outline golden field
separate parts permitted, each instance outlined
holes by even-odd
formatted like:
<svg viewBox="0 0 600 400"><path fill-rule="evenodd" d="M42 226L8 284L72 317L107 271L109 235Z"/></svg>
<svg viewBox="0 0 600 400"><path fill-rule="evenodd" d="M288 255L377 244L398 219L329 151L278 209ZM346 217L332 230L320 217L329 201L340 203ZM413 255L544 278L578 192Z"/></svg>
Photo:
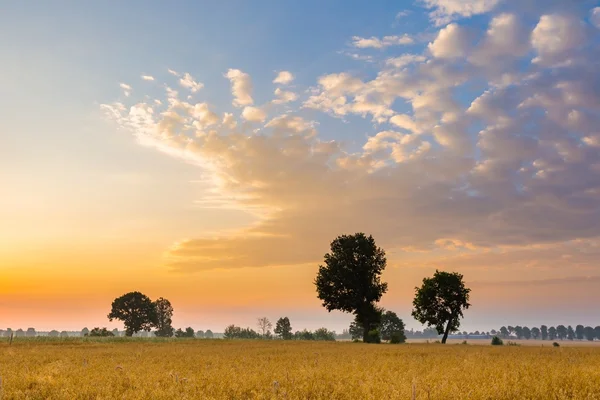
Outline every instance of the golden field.
<svg viewBox="0 0 600 400"><path fill-rule="evenodd" d="M0 342L0 399L272 399L575 399L600 399L600 347L500 347L447 344L406 344L400 345L329 342L237 341L180 339L176 340L129 340L113 339L16 340L10 347L6 341Z"/></svg>

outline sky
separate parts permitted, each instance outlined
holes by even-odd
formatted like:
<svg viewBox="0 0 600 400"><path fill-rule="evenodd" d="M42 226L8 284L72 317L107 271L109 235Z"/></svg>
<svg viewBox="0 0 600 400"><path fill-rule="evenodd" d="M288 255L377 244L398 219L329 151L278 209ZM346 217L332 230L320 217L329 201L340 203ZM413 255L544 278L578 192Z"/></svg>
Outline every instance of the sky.
<svg viewBox="0 0 600 400"><path fill-rule="evenodd" d="M106 319L113 298L132 290L170 299L175 309L174 326L221 331L229 324L255 327L257 317L289 317L294 329L326 327L340 331L353 319L350 315L323 310L312 283L331 241L338 235L366 232L387 252L388 266L382 278L390 285L380 304L398 313L409 328L422 329L410 316L415 286L437 269L460 272L473 293L461 330L489 330L505 325L599 324L600 320L600 121L600 9L598 1L536 0L283 1L157 1L53 2L0 0L0 181L0 328L74 329L98 326L123 327Z"/></svg>

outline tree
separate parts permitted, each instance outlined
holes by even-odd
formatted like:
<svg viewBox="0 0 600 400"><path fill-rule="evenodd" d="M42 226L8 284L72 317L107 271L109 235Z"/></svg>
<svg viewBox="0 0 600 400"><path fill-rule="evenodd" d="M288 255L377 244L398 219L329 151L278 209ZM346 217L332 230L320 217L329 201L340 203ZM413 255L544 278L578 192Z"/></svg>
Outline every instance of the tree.
<svg viewBox="0 0 600 400"><path fill-rule="evenodd" d="M205 338L208 339L212 339L214 336L213 332L211 330L207 330L205 333Z"/></svg>
<svg viewBox="0 0 600 400"><path fill-rule="evenodd" d="M107 328L102 328L96 327L89 331L86 335L86 336L95 337L110 337L115 336L113 332L107 330Z"/></svg>
<svg viewBox="0 0 600 400"><path fill-rule="evenodd" d="M90 331L89 330L87 327L84 327L81 331L81 336L83 337L88 336Z"/></svg>
<svg viewBox="0 0 600 400"><path fill-rule="evenodd" d="M67 331L61 331L60 336L61 338L65 338L69 336Z"/></svg>
<svg viewBox="0 0 600 400"><path fill-rule="evenodd" d="M530 328L526 327L523 327L522 334L523 332L523 337L528 340L530 339L532 335L531 332Z"/></svg>
<svg viewBox="0 0 600 400"><path fill-rule="evenodd" d="M36 332L34 328L28 328L25 334L25 336L30 337L34 337L36 336Z"/></svg>
<svg viewBox="0 0 600 400"><path fill-rule="evenodd" d="M113 336L118 337L120 336L120 334L117 328L116 328L112 330Z"/></svg>
<svg viewBox="0 0 600 400"><path fill-rule="evenodd" d="M427 323L430 326L434 326L439 334L443 334L442 343L445 344L449 333L458 330L460 323L460 318L463 317L463 310L469 308L470 304L468 304L470 289L465 287L462 274L456 273L450 273L437 270L432 278L424 278L422 286L416 289L416 294L413 304L414 308L412 314L415 319L423 324Z"/></svg>
<svg viewBox="0 0 600 400"><path fill-rule="evenodd" d="M187 327L185 331L185 337L192 338L196 337L195 336L195 333L193 328L191 327Z"/></svg>
<svg viewBox="0 0 600 400"><path fill-rule="evenodd" d="M381 274L386 266L386 259L384 250L376 246L375 241L372 236L367 236L363 233L357 233L353 235L343 235L336 238L330 245L331 252L324 256L324 265L320 265L315 282L318 297L328 311L338 310L354 314L356 320L363 328L363 341L367 341L368 332L377 326L380 322L381 314L376 304L387 290L387 283L381 282Z"/></svg>
<svg viewBox="0 0 600 400"><path fill-rule="evenodd" d="M548 330L548 336L549 340L554 340L556 337L556 328L554 327L550 327Z"/></svg>
<svg viewBox="0 0 600 400"><path fill-rule="evenodd" d="M512 326L508 326L508 331L510 336L511 335L515 332L515 328Z"/></svg>
<svg viewBox="0 0 600 400"><path fill-rule="evenodd" d="M364 328L355 319L350 325L349 329L349 333L353 341L357 341L363 338L364 334Z"/></svg>
<svg viewBox="0 0 600 400"><path fill-rule="evenodd" d="M573 327L569 325L567 329L567 339L572 341L573 339L574 341L575 333Z"/></svg>
<svg viewBox="0 0 600 400"><path fill-rule="evenodd" d="M577 325L575 329L576 338L579 340L583 340L584 336L584 326L582 325Z"/></svg>
<svg viewBox="0 0 600 400"><path fill-rule="evenodd" d="M18 337L22 337L26 336L25 333L26 332L22 330L24 329L19 328L16 332L15 330L15 335L13 336Z"/></svg>
<svg viewBox="0 0 600 400"><path fill-rule="evenodd" d="M206 336L205 335L204 331L200 330L199 329L196 333L196 338L198 338L202 339Z"/></svg>
<svg viewBox="0 0 600 400"><path fill-rule="evenodd" d="M399 343L403 343L406 339L405 332L404 333L405 327L403 321L399 318L395 312L390 311L386 311L382 316L379 330L380 328L381 337L383 340L390 341L394 333L400 341Z"/></svg>
<svg viewBox="0 0 600 400"><path fill-rule="evenodd" d="M600 340L600 326L596 326L594 329L594 334L596 339Z"/></svg>
<svg viewBox="0 0 600 400"><path fill-rule="evenodd" d="M506 327L502 326L500 329L500 333L502 337L507 338L509 335L509 333Z"/></svg>
<svg viewBox="0 0 600 400"><path fill-rule="evenodd" d="M292 328L288 317L282 317L281 319L280 317L276 323L276 326L274 330L274 333L284 340L291 340L293 336L292 332Z"/></svg>
<svg viewBox="0 0 600 400"><path fill-rule="evenodd" d="M57 330L53 330L49 332L48 336L51 337L59 337L60 333Z"/></svg>
<svg viewBox="0 0 600 400"><path fill-rule="evenodd" d="M268 318L266 317L262 317L257 319L257 325L261 334L263 337L267 337L270 333L270 329L272 328L272 324Z"/></svg>
<svg viewBox="0 0 600 400"><path fill-rule="evenodd" d="M548 327L546 325L542 325L541 328L541 334L542 340L547 340L548 336Z"/></svg>
<svg viewBox="0 0 600 400"><path fill-rule="evenodd" d="M329 330L325 328L320 328L316 330L315 329L313 336L314 336L314 340L325 341L335 341L335 332Z"/></svg>
<svg viewBox="0 0 600 400"><path fill-rule="evenodd" d="M145 295L137 291L128 293L118 298L113 301L111 311L108 315L109 321L116 319L122 321L125 326L126 336L132 336L133 334L143 330L148 331L156 324L156 310L153 302Z"/></svg>
<svg viewBox="0 0 600 400"><path fill-rule="evenodd" d="M524 335L523 332L523 328L520 326L516 326L514 329L515 333L517 337L517 339L521 339Z"/></svg>
<svg viewBox="0 0 600 400"><path fill-rule="evenodd" d="M315 340L315 338L312 332L305 329L302 331L296 331L294 335L294 339L297 340Z"/></svg>
<svg viewBox="0 0 600 400"><path fill-rule="evenodd" d="M535 327L533 328L531 328L531 336L532 336L534 340L536 340L540 337L540 333L541 333L539 328Z"/></svg>
<svg viewBox="0 0 600 400"><path fill-rule="evenodd" d="M172 337L173 335L174 329L172 325L173 308L169 300L165 299L161 297L154 302L155 311L156 315L156 320L155 325L156 329L155 335L158 337Z"/></svg>
<svg viewBox="0 0 600 400"><path fill-rule="evenodd" d="M185 337L185 332L180 328L179 328L174 332L174 336L177 338L181 338Z"/></svg>
<svg viewBox="0 0 600 400"><path fill-rule="evenodd" d="M591 326L586 326L584 329L584 335L587 341L593 341L595 337L595 333L594 328L590 327Z"/></svg>
<svg viewBox="0 0 600 400"><path fill-rule="evenodd" d="M558 339L563 340L567 337L568 330L567 329L564 325L559 325L558 327L557 325L556 331Z"/></svg>

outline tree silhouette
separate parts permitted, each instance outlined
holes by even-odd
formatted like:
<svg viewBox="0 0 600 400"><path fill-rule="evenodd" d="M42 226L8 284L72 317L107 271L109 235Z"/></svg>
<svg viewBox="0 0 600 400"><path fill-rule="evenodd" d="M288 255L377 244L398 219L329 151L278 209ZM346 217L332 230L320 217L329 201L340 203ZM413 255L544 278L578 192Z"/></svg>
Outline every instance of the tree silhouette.
<svg viewBox="0 0 600 400"><path fill-rule="evenodd" d="M584 336L584 326L582 325L577 325L575 329L575 334L577 339L579 340L583 340Z"/></svg>
<svg viewBox="0 0 600 400"><path fill-rule="evenodd" d="M555 327L550 327L548 330L548 336L549 340L554 340L556 338L556 334L557 332Z"/></svg>
<svg viewBox="0 0 600 400"><path fill-rule="evenodd" d="M557 336L560 340L564 340L567 336L568 332L567 328L563 325L559 325L556 329Z"/></svg>
<svg viewBox="0 0 600 400"><path fill-rule="evenodd" d="M593 341L595 337L595 333L594 328L590 327L591 326L586 326L584 329L584 335L587 341Z"/></svg>
<svg viewBox="0 0 600 400"><path fill-rule="evenodd" d="M530 328L526 327L523 327L522 329L523 337L528 340L530 339L532 335L531 332Z"/></svg>
<svg viewBox="0 0 600 400"><path fill-rule="evenodd" d="M406 341L405 331L404 333L405 327L403 321L399 318L395 312L387 311L382 314L381 320L380 327L381 338L389 342L394 334L398 342L396 343L402 343Z"/></svg>
<svg viewBox="0 0 600 400"><path fill-rule="evenodd" d="M156 324L156 310L154 305L150 299L145 295L137 291L128 293L118 298L113 301L111 311L108 315L109 322L115 319L122 321L125 326L126 336L132 336L133 334L143 330L150 331L152 327Z"/></svg>
<svg viewBox="0 0 600 400"><path fill-rule="evenodd" d="M196 338L201 338L201 339L205 338L205 334L204 331L200 330L199 329L196 333Z"/></svg>
<svg viewBox="0 0 600 400"><path fill-rule="evenodd" d="M281 317L276 323L276 327L275 325L274 333L284 340L291 340L293 336L292 332L292 328L288 317Z"/></svg>
<svg viewBox="0 0 600 400"><path fill-rule="evenodd" d="M570 340L574 340L575 336L575 333L573 327L569 325L567 329L567 339Z"/></svg>
<svg viewBox="0 0 600 400"><path fill-rule="evenodd" d="M156 329L157 329L155 333L157 337L172 337L174 333L174 329L172 325L173 308L169 300L165 299L161 297L154 302L154 304L156 315L156 321L155 325Z"/></svg>
<svg viewBox="0 0 600 400"><path fill-rule="evenodd" d="M422 286L416 289L416 294L413 304L414 308L412 314L415 319L423 324L427 323L430 326L434 326L439 334L443 334L442 343L445 344L449 333L458 330L460 323L460 318L463 317L463 310L469 308L470 304L468 304L470 289L465 287L462 274L456 273L450 273L437 270L432 278L424 278Z"/></svg>
<svg viewBox="0 0 600 400"><path fill-rule="evenodd" d="M540 333L541 333L539 328L535 327L534 326L531 330L531 336L532 336L534 340L536 340L540 337Z"/></svg>
<svg viewBox="0 0 600 400"><path fill-rule="evenodd" d="M372 236L367 236L363 233L357 233L353 235L343 235L336 238L330 245L331 251L325 255L324 260L325 265L320 265L315 281L318 297L328 311L338 310L355 314L356 320L363 326L363 341L368 341L368 332L376 327L380 323L381 314L376 304L387 290L387 283L382 283L380 277L387 264L384 250L377 247Z"/></svg>
<svg viewBox="0 0 600 400"><path fill-rule="evenodd" d="M547 340L548 336L548 327L546 325L542 325L541 328L541 334L542 340Z"/></svg>
<svg viewBox="0 0 600 400"><path fill-rule="evenodd" d="M208 339L212 339L214 336L213 332L210 329L205 332L205 338Z"/></svg>
<svg viewBox="0 0 600 400"><path fill-rule="evenodd" d="M507 338L509 334L508 329L506 327L502 326L500 329L500 334L503 336L501 337Z"/></svg>
<svg viewBox="0 0 600 400"><path fill-rule="evenodd" d="M257 325L261 334L263 337L267 337L270 333L270 329L272 328L272 324L268 318L266 317L262 317L257 319Z"/></svg>

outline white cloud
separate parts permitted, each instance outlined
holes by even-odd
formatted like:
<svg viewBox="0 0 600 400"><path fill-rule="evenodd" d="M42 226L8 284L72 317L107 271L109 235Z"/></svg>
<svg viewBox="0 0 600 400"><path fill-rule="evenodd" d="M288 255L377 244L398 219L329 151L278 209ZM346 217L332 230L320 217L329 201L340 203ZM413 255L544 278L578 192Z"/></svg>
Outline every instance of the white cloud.
<svg viewBox="0 0 600 400"><path fill-rule="evenodd" d="M351 39L353 40L352 45L358 48L374 48L381 49L386 48L392 46L405 45L409 45L414 43L414 39L405 33L404 35L400 36L386 36L380 39L376 37L366 38L355 36Z"/></svg>
<svg viewBox="0 0 600 400"><path fill-rule="evenodd" d="M174 70L170 69L168 69L169 74L173 75L174 76L180 77L181 75L180 73Z"/></svg>
<svg viewBox="0 0 600 400"><path fill-rule="evenodd" d="M277 98L272 101L274 104L282 104L291 102L296 101L298 97L296 93L289 91L282 90L281 88L276 88L274 92L274 93L276 97Z"/></svg>
<svg viewBox="0 0 600 400"><path fill-rule="evenodd" d="M411 12L410 10L404 10L399 12L398 12L395 17L395 20L398 20L408 16L412 13Z"/></svg>
<svg viewBox="0 0 600 400"><path fill-rule="evenodd" d="M463 17L470 17L474 15L483 14L491 11L503 0L421 0L422 3L428 8L433 10L430 14L431 19L439 26L444 25L456 18Z"/></svg>
<svg viewBox="0 0 600 400"><path fill-rule="evenodd" d="M433 42L429 43L428 48L434 57L439 58L445 58L449 59L454 58L461 58L466 56L471 46L471 40L466 28L465 28L453 23L440 30L437 37Z"/></svg>
<svg viewBox="0 0 600 400"><path fill-rule="evenodd" d="M237 121L235 119L234 115L231 113L223 113L222 125L230 129L234 129L237 125Z"/></svg>
<svg viewBox="0 0 600 400"><path fill-rule="evenodd" d="M229 69L225 76L230 80L232 93L234 97L233 104L234 106L239 107L253 104L252 91L252 87L253 89L251 78L248 74L243 72L238 69Z"/></svg>
<svg viewBox="0 0 600 400"><path fill-rule="evenodd" d="M179 80L180 85L188 89L193 93L195 93L204 87L204 84L196 81L194 79L189 73L184 73L183 77Z"/></svg>
<svg viewBox="0 0 600 400"><path fill-rule="evenodd" d="M585 39L584 27L580 21L571 16L556 14L550 15L543 15L534 29L531 36L531 43L538 53L539 57L536 61L548 61L552 62L561 60L563 56L583 43Z"/></svg>
<svg viewBox="0 0 600 400"><path fill-rule="evenodd" d="M422 55L410 54L404 54L400 56L386 60L386 64L392 66L396 68L403 68L411 64L426 61L426 57Z"/></svg>
<svg viewBox="0 0 600 400"><path fill-rule="evenodd" d="M148 75L141 75L141 78L146 81L153 81L156 79L152 76Z"/></svg>
<svg viewBox="0 0 600 400"><path fill-rule="evenodd" d="M242 112L242 117L248 121L253 122L263 122L265 121L267 117L267 113L262 109L257 107L249 106L245 106Z"/></svg>
<svg viewBox="0 0 600 400"><path fill-rule="evenodd" d="M276 77L273 81L273 83L277 84L286 85L290 84L294 79L294 75L291 72L287 71L280 71Z"/></svg>
<svg viewBox="0 0 600 400"><path fill-rule="evenodd" d="M123 94L127 97L129 97L131 93L132 89L133 88L129 85L124 83L120 83L120 88L123 89Z"/></svg>
<svg viewBox="0 0 600 400"><path fill-rule="evenodd" d="M590 20L593 25L597 28L600 29L600 7L594 7L590 12Z"/></svg>

